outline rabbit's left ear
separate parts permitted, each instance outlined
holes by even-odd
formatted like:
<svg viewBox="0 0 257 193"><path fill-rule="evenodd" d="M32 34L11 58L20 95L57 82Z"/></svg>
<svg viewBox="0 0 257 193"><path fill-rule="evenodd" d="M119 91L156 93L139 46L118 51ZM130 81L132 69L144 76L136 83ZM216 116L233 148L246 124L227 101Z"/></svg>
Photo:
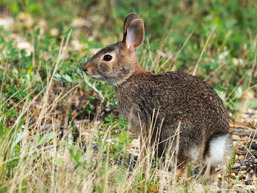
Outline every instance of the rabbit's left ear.
<svg viewBox="0 0 257 193"><path fill-rule="evenodd" d="M124 21L123 32L125 34L127 30L128 25L134 20L137 19L139 19L138 15L135 13L130 13L125 19Z"/></svg>
<svg viewBox="0 0 257 193"><path fill-rule="evenodd" d="M123 39L123 43L125 43L126 47L129 51L133 51L143 43L144 37L144 24L142 20L140 19L135 19L127 26L126 31L124 34Z"/></svg>

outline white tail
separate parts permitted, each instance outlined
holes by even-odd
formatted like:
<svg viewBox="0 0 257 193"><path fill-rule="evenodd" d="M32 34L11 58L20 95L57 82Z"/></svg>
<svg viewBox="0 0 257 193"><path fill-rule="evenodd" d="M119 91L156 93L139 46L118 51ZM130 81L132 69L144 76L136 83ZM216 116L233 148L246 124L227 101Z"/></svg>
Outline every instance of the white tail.
<svg viewBox="0 0 257 193"><path fill-rule="evenodd" d="M210 143L209 157L205 160L206 164L215 165L219 164L223 162L224 162L224 160L225 156L230 154L231 153L232 145L232 141L229 135L230 134L225 134L212 139Z"/></svg>

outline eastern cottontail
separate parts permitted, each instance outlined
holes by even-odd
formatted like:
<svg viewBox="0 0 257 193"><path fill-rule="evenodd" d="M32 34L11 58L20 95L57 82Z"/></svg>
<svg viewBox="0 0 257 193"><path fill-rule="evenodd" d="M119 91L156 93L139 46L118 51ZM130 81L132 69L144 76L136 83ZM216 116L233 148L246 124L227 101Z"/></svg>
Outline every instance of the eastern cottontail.
<svg viewBox="0 0 257 193"><path fill-rule="evenodd" d="M146 138L151 138L151 145L158 141L158 156L176 151L176 157L179 163L183 162L187 162L191 160L205 164L215 165L223 161L223 157L226 151L231 148L231 139L228 133L229 125L229 121L227 113L221 100L211 87L201 80L191 75L180 72L171 72L155 74L142 70L137 60L136 53L136 48L140 46L143 42L144 36L144 24L135 13L131 13L126 18L124 22L124 33L122 41L102 49L83 65L83 70L88 75L94 79L107 81L115 87L118 97L120 112L130 124L131 131L138 133L142 132ZM155 126L151 132L149 129L153 121ZM176 146L173 139L179 139ZM156 117L152 116L155 110Z"/></svg>

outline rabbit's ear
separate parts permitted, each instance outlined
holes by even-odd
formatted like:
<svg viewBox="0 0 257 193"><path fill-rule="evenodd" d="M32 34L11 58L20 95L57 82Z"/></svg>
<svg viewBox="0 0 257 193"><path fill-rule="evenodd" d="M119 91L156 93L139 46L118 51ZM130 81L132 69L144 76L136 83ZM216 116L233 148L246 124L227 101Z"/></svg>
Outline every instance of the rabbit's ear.
<svg viewBox="0 0 257 193"><path fill-rule="evenodd" d="M143 42L144 38L144 24L142 20L140 19L135 19L129 24L125 33L124 32L123 42L125 43L128 50L132 51L136 48L140 46Z"/></svg>
<svg viewBox="0 0 257 193"><path fill-rule="evenodd" d="M123 33L125 34L127 30L128 25L134 20L137 19L139 19L138 15L135 13L130 13L126 18L124 21Z"/></svg>

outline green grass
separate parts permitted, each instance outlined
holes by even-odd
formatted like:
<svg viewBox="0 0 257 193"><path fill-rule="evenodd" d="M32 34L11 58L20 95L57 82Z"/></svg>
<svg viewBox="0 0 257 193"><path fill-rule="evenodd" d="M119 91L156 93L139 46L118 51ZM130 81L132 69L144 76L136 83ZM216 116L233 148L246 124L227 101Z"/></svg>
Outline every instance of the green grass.
<svg viewBox="0 0 257 193"><path fill-rule="evenodd" d="M117 115L117 101L114 88L106 82L96 82L85 76L80 67L92 55L95 48L102 48L121 39L123 21L129 12L136 12L145 21L146 35L144 44L138 51L138 59L145 70L157 73L174 70L178 70L193 74L204 80L215 89L224 102L231 118L236 119L242 111L257 107L256 93L257 89L256 59L257 31L256 15L257 3L253 1L214 1L188 2L172 0L140 2L134 0L122 1L59 1L55 0L43 1L31 1L2 0L0 6L15 18L15 23L11 29L0 28L0 192L102 192L155 192L162 190L181 192L205 192L217 190L215 185L204 186L197 180L186 179L178 182L172 172L150 169L143 175L141 162L132 171L125 160L129 157L128 151L131 140L126 129L127 124ZM19 49L18 36L30 45L30 49ZM225 190L233 187L225 177L220 187ZM74 23L74 19L86 19L87 23L79 28ZM77 124L79 120L91 120L90 124ZM65 129L61 139L60 126ZM47 129L49 124L56 125L53 129ZM94 151L92 147L97 145L99 151ZM122 158L120 166L115 163ZM53 30L58 30L58 35L53 34ZM231 171L225 171L224 177ZM86 145L87 151L83 152ZM32 24L27 23L32 20Z"/></svg>

